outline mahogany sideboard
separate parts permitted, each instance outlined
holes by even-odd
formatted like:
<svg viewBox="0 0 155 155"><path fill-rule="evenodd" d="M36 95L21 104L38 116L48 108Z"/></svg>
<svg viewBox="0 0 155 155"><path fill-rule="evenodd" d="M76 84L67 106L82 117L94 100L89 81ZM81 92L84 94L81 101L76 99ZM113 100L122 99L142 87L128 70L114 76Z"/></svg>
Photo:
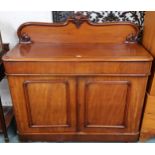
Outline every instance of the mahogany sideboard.
<svg viewBox="0 0 155 155"><path fill-rule="evenodd" d="M4 64L9 83L14 109L18 129L18 133L21 140L44 141L113 141L130 142L139 140L140 126L142 116L143 104L147 82L153 58L142 46L136 42L139 29L135 24L121 22L117 23L110 23L96 24L89 22L85 16L75 15L67 20L65 23L53 24L55 23L38 23L32 22L21 25L18 30L19 44L3 57Z"/></svg>

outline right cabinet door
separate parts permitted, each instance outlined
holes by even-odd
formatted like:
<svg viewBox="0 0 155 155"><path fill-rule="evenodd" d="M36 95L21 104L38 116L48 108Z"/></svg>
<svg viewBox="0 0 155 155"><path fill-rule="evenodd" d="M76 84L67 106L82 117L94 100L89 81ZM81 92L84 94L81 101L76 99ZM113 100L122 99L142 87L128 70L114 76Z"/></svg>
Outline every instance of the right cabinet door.
<svg viewBox="0 0 155 155"><path fill-rule="evenodd" d="M141 116L146 85L147 78L143 77L117 77L95 77L83 78L79 79L78 85L78 89L79 119L79 131L84 132L112 133L136 133L139 131L139 127Z"/></svg>

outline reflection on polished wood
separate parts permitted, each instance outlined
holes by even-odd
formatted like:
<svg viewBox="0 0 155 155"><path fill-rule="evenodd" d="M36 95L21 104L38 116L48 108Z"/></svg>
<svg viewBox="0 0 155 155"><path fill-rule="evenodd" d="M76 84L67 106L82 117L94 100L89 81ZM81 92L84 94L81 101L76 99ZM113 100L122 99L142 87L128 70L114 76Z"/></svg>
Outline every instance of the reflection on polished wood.
<svg viewBox="0 0 155 155"><path fill-rule="evenodd" d="M7 61L7 59L14 61L29 61L33 59L33 61L131 61L151 61L152 59L151 55L140 45L138 44L114 44L108 43L110 44L92 43L87 44L81 43L76 43L72 44L66 43L38 43L34 43L26 45L24 44L19 44L10 52L5 55L4 59Z"/></svg>

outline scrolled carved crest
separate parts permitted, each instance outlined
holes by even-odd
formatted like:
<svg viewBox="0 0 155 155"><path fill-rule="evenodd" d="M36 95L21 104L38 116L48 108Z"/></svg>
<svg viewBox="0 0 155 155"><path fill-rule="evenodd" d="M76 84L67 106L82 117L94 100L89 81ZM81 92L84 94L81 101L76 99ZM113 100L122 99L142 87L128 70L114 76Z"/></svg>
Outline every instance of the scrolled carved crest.
<svg viewBox="0 0 155 155"><path fill-rule="evenodd" d="M67 19L70 20L74 23L77 28L79 28L83 23L84 22L88 20L88 17L79 12L78 12L74 14Z"/></svg>

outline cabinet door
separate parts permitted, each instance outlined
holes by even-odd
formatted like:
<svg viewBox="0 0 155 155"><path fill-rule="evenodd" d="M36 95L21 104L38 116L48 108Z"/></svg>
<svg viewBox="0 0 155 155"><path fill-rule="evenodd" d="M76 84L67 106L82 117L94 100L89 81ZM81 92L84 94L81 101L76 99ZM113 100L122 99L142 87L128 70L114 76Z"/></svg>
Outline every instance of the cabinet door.
<svg viewBox="0 0 155 155"><path fill-rule="evenodd" d="M65 77L33 77L10 77L9 80L11 87L12 96L15 107L15 112L19 129L22 132L40 132L38 133L45 132L55 132L72 131L76 131L76 111L75 106L76 108L75 95L76 94L75 85L76 81L74 79Z"/></svg>
<svg viewBox="0 0 155 155"><path fill-rule="evenodd" d="M79 86L78 90L79 98L78 102L79 106L79 131L94 132L110 133L114 132L116 133L131 132L135 133L139 131L139 126L141 115L146 84L146 77L95 77L93 78L80 78L78 87Z"/></svg>

